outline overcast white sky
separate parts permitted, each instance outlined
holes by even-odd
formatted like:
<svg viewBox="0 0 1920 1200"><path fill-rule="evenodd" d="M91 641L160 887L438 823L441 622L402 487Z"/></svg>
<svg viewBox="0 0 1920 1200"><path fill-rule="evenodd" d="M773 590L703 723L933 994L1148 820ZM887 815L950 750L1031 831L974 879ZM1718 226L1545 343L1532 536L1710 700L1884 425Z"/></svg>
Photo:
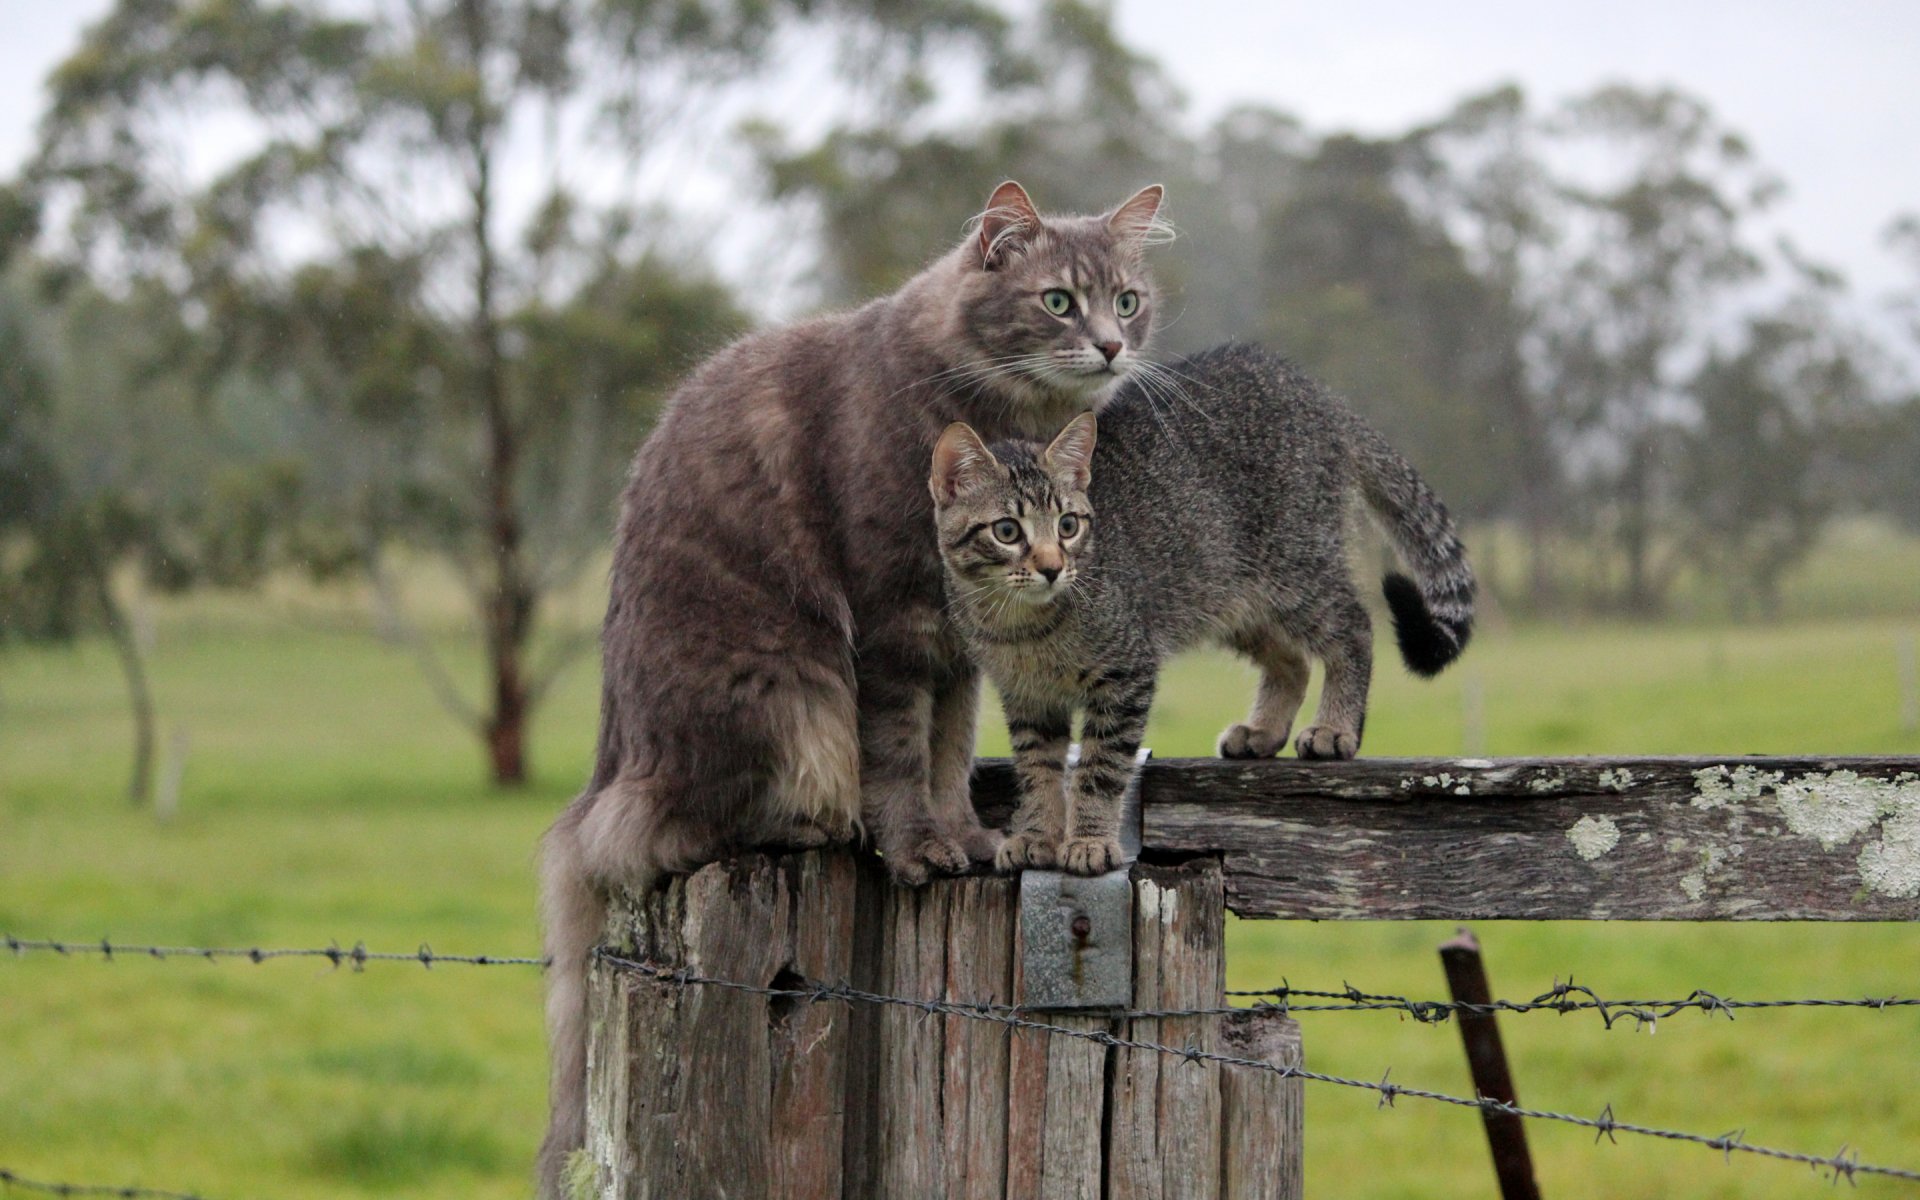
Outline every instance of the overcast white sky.
<svg viewBox="0 0 1920 1200"><path fill-rule="evenodd" d="M1748 135L1759 154L1790 186L1778 218L1807 251L1844 269L1863 299L1872 301L1905 281L1879 239L1894 213L1920 209L1920 2L1909 0L1848 0L1824 5L1785 0L1611 0L1603 5L1517 0L1436 4L1429 0L1343 0L1338 4L1238 0L1120 0L1119 23L1129 42L1160 58L1190 95L1196 122L1235 102L1259 101L1293 112L1317 129L1343 127L1384 134L1437 114L1466 92L1514 79L1544 102L1611 80L1678 84L1706 98L1725 121ZM73 44L82 25L108 10L108 0L0 0L0 175L10 174L27 151L40 107L39 81Z"/></svg>

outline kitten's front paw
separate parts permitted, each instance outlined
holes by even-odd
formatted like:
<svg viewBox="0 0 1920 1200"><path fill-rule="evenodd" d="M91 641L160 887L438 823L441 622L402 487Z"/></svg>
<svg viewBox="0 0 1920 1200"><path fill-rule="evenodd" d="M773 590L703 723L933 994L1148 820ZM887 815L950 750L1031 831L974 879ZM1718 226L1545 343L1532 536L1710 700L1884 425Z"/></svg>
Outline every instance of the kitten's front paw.
<svg viewBox="0 0 1920 1200"><path fill-rule="evenodd" d="M1244 724L1234 724L1221 735L1218 744L1219 756L1229 759L1253 759L1273 757L1287 744L1287 729L1275 731L1257 728Z"/></svg>
<svg viewBox="0 0 1920 1200"><path fill-rule="evenodd" d="M884 850L882 856L892 879L898 884L914 887L923 885L936 875L963 873L970 864L965 851L954 839L938 834L931 834L902 848Z"/></svg>
<svg viewBox="0 0 1920 1200"><path fill-rule="evenodd" d="M1124 851L1116 838L1069 838L1060 848L1061 867L1068 872L1077 875L1098 875L1123 867L1125 860Z"/></svg>
<svg viewBox="0 0 1920 1200"><path fill-rule="evenodd" d="M1029 868L1038 869L1051 869L1057 862L1054 843L1048 836L1031 832L1021 832L1005 838L994 857L995 867L1003 873L1010 873Z"/></svg>
<svg viewBox="0 0 1920 1200"><path fill-rule="evenodd" d="M1302 730L1295 742L1297 756L1302 759L1341 760L1354 758L1358 752L1359 738L1356 733L1328 726L1314 725Z"/></svg>

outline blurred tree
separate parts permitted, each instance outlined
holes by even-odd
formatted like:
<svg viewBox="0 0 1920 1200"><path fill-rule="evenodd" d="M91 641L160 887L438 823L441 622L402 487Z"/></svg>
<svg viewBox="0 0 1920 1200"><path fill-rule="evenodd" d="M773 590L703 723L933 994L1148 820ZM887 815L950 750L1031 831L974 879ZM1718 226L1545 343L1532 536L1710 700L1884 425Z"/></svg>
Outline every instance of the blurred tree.
<svg viewBox="0 0 1920 1200"><path fill-rule="evenodd" d="M1658 611L1679 559L1656 537L1663 503L1674 483L1662 455L1674 442L1675 423L1686 411L1684 387L1715 323L1724 320L1736 288L1762 275L1762 259L1748 244L1748 218L1766 209L1781 189L1756 163L1744 140L1720 124L1702 101L1675 91L1609 86L1565 104L1553 125L1569 252L1556 273L1556 301L1544 314L1542 394L1555 398L1555 421L1569 436L1568 453L1625 564L1617 602L1628 612L1645 615Z"/></svg>
<svg viewBox="0 0 1920 1200"><path fill-rule="evenodd" d="M1920 423L1920 394L1912 393L1912 377L1909 372L1902 389L1906 399L1877 407L1862 424L1858 497L1870 509L1888 514L1908 530L1920 532ZM1893 299L1893 309L1904 325L1910 344L1907 362L1911 366L1913 352L1920 352L1920 214L1906 214L1891 222L1885 234L1889 247L1907 264L1913 285Z"/></svg>
<svg viewBox="0 0 1920 1200"><path fill-rule="evenodd" d="M397 0L333 8L294 0L122 0L50 78L51 106L27 180L37 210L56 220L52 238L107 280L151 280L170 289L205 340L204 378L243 368L306 407L307 452L376 582L388 547L413 546L445 559L470 585L487 651L487 700L474 707L433 667L440 697L474 724L499 782L526 778L526 719L565 653L545 665L528 663L544 598L605 532L604 510L625 457L671 373L743 323L720 289L665 250L645 209L589 200L594 179L626 195L667 134L723 110L725 90L768 64L784 36L838 37L863 94L911 98L926 90L921 66L930 47L996 43L1003 19L968 0L904 6L879 0L720 0L662 5L642 0ZM531 145L553 184L547 198L519 219L504 206L501 178L515 148ZM207 142L239 139L255 148L205 184Z"/></svg>
<svg viewBox="0 0 1920 1200"><path fill-rule="evenodd" d="M1471 518L1510 510L1525 454L1515 440L1526 428L1495 407L1501 372L1518 359L1499 296L1471 266L1445 227L1420 215L1406 197L1403 144L1337 135L1325 138L1300 168L1293 192L1267 216L1264 241L1266 336L1346 395L1413 457L1454 509Z"/></svg>
<svg viewBox="0 0 1920 1200"><path fill-rule="evenodd" d="M1913 277L1913 287L1896 296L1893 301L1894 311L1902 317L1909 337L1916 349L1920 349L1920 213L1908 213L1897 217L1889 224L1884 236L1887 244L1907 265Z"/></svg>
<svg viewBox="0 0 1920 1200"><path fill-rule="evenodd" d="M64 288L55 303L20 263L0 287L0 640L64 641L95 628L107 634L123 671L135 730L129 796L140 805L152 794L156 709L149 680L146 639L138 629L123 585L134 578L153 589L176 592L199 584L238 588L255 583L301 525L292 513L299 500L298 479L286 463L241 456L219 445L204 406L167 362L179 350L182 332L171 297L148 287L119 302L83 286Z"/></svg>
<svg viewBox="0 0 1920 1200"><path fill-rule="evenodd" d="M57 590L45 578L46 567L39 535L58 499L56 479L43 442L44 426L51 399L46 367L36 348L27 303L12 279L0 282L0 362L0 641L53 637L65 632L59 623L68 606L49 602L46 593Z"/></svg>
<svg viewBox="0 0 1920 1200"><path fill-rule="evenodd" d="M1411 131L1402 141L1402 158L1408 179L1402 190L1428 223L1448 234L1481 284L1481 303L1471 322L1469 340L1453 351L1468 360L1464 371L1472 381L1472 407L1494 437L1495 472L1501 476L1500 515L1518 518L1528 539L1527 600L1538 611L1556 600L1550 534L1564 518L1565 490L1560 446L1555 445L1553 415L1528 361L1537 358L1543 315L1554 304L1554 259L1560 235L1557 200L1542 121L1517 85L1505 85L1463 99L1439 120Z"/></svg>
<svg viewBox="0 0 1920 1200"><path fill-rule="evenodd" d="M1855 341L1838 326L1821 291L1811 290L1791 298L1776 311L1747 320L1739 344L1729 352L1713 351L1687 388L1698 410L1697 422L1683 433L1678 492L1690 557L1728 591L1734 615L1778 615L1781 577L1810 551L1839 497L1846 431L1868 410L1869 385Z"/></svg>
<svg viewBox="0 0 1920 1200"><path fill-rule="evenodd" d="M948 73L947 82L956 92L977 85L980 95L955 122L942 124L931 88L911 103L878 104L851 113L807 146L789 146L789 132L772 116L758 117L747 127L773 199L808 209L821 231L815 285L824 303L846 304L893 288L958 239L997 182L1019 178L1045 210L1097 212L1151 182L1183 169L1186 150L1174 123L1180 100L1159 66L1120 42L1108 7L1088 0L1043 0L1029 21L1009 24L976 60L976 74Z"/></svg>

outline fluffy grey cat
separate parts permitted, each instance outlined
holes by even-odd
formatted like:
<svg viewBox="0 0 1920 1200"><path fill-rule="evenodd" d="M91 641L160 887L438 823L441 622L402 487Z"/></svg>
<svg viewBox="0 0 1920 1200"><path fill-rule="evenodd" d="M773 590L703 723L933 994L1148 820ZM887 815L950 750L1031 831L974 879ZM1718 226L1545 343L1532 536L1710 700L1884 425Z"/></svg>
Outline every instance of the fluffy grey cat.
<svg viewBox="0 0 1920 1200"><path fill-rule="evenodd" d="M583 1139L586 957L601 931L607 888L647 886L662 873L687 870L746 845L844 840L862 826L897 879L911 883L993 859L1001 838L978 823L968 790L978 679L947 619L924 470L936 438L951 421L968 421L992 437L1045 436L1077 413L1098 407L1136 364L1153 325L1154 299L1142 252L1161 233L1157 185L1100 217L1042 217L1017 183L999 187L966 239L892 294L856 310L748 337L709 360L684 383L636 457L622 500L604 629L601 723L592 780L547 834L543 855L553 1113L540 1164L542 1194L555 1195L567 1156Z"/></svg>
<svg viewBox="0 0 1920 1200"><path fill-rule="evenodd" d="M953 613L972 653L1002 694L1023 798L997 862L1002 869L1055 866L1089 875L1119 866L1118 813L1163 661L1182 649L1209 641L1239 651L1263 671L1250 716L1221 735L1219 753L1230 758L1265 758L1284 748L1307 685L1310 656L1325 665L1318 715L1294 740L1300 758L1350 759L1360 748L1371 668L1371 624L1352 582L1343 532L1351 495L1361 496L1414 576L1388 575L1384 586L1404 659L1420 675L1436 674L1465 648L1473 617L1474 577L1444 506L1415 472L1373 429L1285 361L1245 346L1224 346L1129 384L1099 415L1073 418L1051 443L985 440L965 423L950 427L935 446L930 483ZM1080 765L1064 780L1065 760L1074 714L1082 713ZM1190 406L1165 421L1170 379Z"/></svg>

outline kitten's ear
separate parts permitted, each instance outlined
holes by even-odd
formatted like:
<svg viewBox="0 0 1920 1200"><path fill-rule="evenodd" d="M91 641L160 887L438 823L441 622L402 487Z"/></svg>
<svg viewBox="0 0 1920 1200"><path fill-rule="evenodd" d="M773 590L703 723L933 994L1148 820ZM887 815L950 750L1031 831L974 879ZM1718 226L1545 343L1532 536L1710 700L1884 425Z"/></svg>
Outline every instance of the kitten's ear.
<svg viewBox="0 0 1920 1200"><path fill-rule="evenodd" d="M1076 416L1053 440L1044 453L1044 460L1049 470L1057 476L1070 479L1075 490L1085 490L1090 482L1091 461L1096 441L1096 419L1091 412Z"/></svg>
<svg viewBox="0 0 1920 1200"><path fill-rule="evenodd" d="M1123 241L1142 244L1169 239L1170 227L1156 218L1164 198L1163 185L1153 184L1142 189L1115 210L1107 219L1107 227Z"/></svg>
<svg viewBox="0 0 1920 1200"><path fill-rule="evenodd" d="M991 269L1004 259L1009 252L1025 243L1040 228L1040 218L1024 187L1010 180L999 185L989 198L987 206L978 219L978 249L983 267Z"/></svg>
<svg viewBox="0 0 1920 1200"><path fill-rule="evenodd" d="M985 481L997 465L997 461L977 433L965 423L955 422L947 427L935 445L929 487L937 503L950 503L957 495Z"/></svg>

